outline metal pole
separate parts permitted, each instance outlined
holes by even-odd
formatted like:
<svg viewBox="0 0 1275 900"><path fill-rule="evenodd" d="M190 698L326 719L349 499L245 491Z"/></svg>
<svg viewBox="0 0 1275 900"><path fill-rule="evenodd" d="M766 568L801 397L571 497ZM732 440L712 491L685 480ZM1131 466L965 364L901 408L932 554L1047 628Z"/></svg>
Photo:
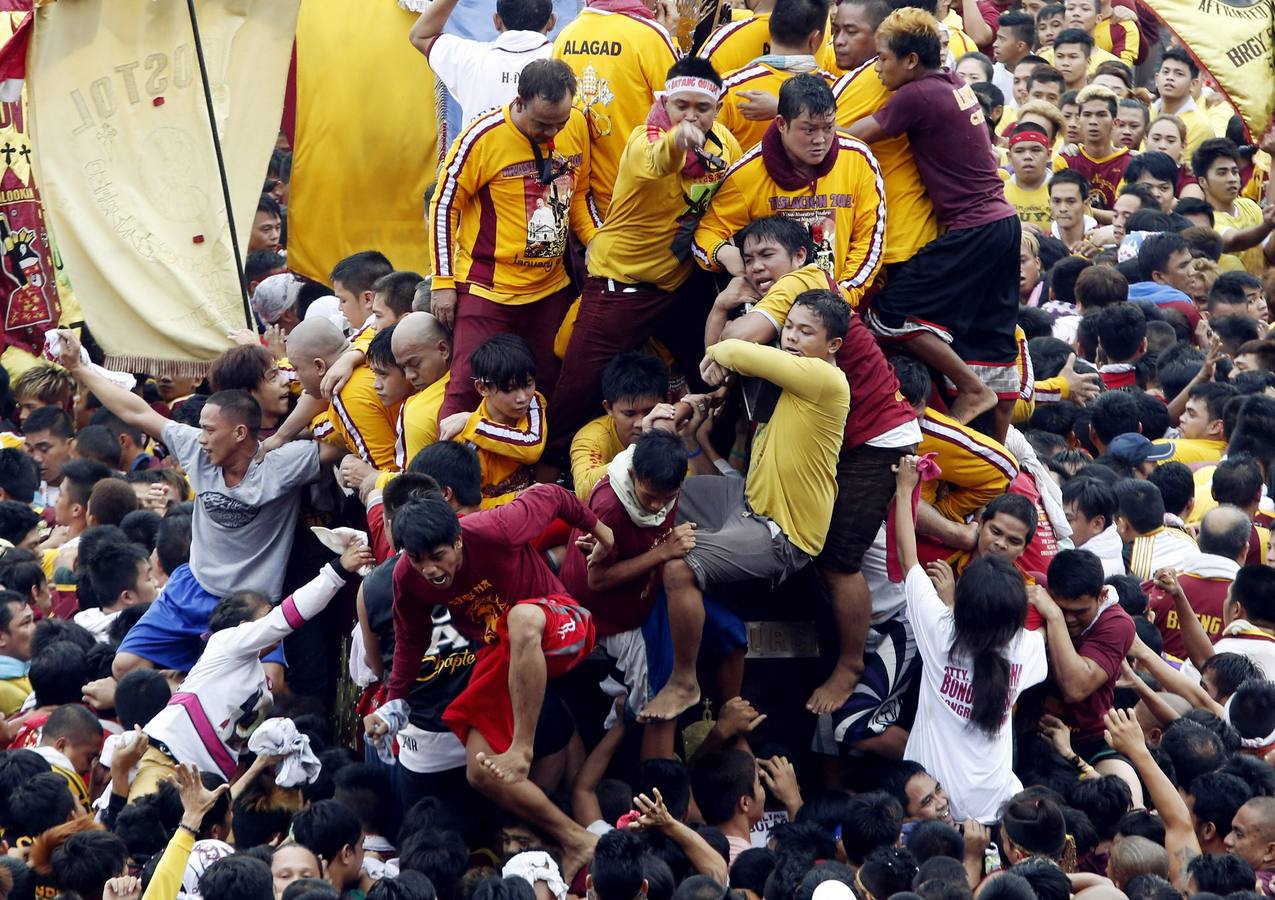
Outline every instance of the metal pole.
<svg viewBox="0 0 1275 900"><path fill-rule="evenodd" d="M186 0L192 29L195 51L199 67L211 133L225 205L228 226L246 324L251 331L256 327L250 304L234 218L231 193L226 172L223 153L216 123L216 117L197 18L194 0Z"/></svg>

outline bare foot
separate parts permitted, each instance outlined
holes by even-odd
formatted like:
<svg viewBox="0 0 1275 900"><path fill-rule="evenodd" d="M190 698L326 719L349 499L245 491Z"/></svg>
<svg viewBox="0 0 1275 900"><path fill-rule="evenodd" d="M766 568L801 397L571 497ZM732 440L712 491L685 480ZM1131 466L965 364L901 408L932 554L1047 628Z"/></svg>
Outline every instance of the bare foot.
<svg viewBox="0 0 1275 900"><path fill-rule="evenodd" d="M699 687L695 681L679 682L670 680L646 705L637 716L639 721L674 720L683 712L700 701L701 695Z"/></svg>
<svg viewBox="0 0 1275 900"><path fill-rule="evenodd" d="M528 775L532 757L531 749L523 749L511 746L505 753L490 755L480 751L476 756L477 761L484 766L498 778L506 783L513 784L523 781Z"/></svg>
<svg viewBox="0 0 1275 900"><path fill-rule="evenodd" d="M997 405L998 399L996 393L985 385L980 384L980 390L976 393L965 391L960 392L951 406L950 412L952 417L963 424L967 424L982 414L991 410Z"/></svg>
<svg viewBox="0 0 1275 900"><path fill-rule="evenodd" d="M564 846L561 861L561 869L564 882L570 886L580 870L589 864L593 857L598 837L592 833L580 829L579 842L568 846Z"/></svg>
<svg viewBox="0 0 1275 900"><path fill-rule="evenodd" d="M807 702L806 707L808 711L816 715L830 714L844 706L853 692L859 679L857 674L838 665L822 685L816 688Z"/></svg>

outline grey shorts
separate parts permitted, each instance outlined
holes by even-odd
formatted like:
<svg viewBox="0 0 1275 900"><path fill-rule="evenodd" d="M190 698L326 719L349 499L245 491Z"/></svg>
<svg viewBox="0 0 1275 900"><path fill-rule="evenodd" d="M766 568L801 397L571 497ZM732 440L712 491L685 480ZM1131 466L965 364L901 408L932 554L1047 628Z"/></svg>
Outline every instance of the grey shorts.
<svg viewBox="0 0 1275 900"><path fill-rule="evenodd" d="M696 523L696 546L685 558L702 591L714 585L764 578L776 585L809 563L812 557L793 545L774 522L750 511L745 496L745 480L737 477L702 475L686 478L678 504L677 521Z"/></svg>

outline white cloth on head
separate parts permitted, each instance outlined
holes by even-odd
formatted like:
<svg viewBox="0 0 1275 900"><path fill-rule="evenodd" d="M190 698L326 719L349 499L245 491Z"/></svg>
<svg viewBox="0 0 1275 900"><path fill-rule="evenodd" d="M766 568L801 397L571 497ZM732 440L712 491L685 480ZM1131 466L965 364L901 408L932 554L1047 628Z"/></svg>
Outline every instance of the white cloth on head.
<svg viewBox="0 0 1275 900"><path fill-rule="evenodd" d="M258 756L283 756L275 776L277 786L288 788L316 781L321 769L321 763L311 748L309 736L299 731L290 718L277 717L265 720L252 734L248 743L248 749Z"/></svg>
<svg viewBox="0 0 1275 900"><path fill-rule="evenodd" d="M562 877L556 862L545 851L524 851L513 856L504 866L501 872L502 877L522 877L534 888L537 882L543 882L557 900L565 900L568 887Z"/></svg>

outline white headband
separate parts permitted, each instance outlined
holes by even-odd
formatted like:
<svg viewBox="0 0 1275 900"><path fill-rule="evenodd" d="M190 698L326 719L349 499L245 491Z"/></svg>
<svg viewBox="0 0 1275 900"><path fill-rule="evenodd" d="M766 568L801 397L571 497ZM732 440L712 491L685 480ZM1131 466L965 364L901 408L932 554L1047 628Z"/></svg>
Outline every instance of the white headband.
<svg viewBox="0 0 1275 900"><path fill-rule="evenodd" d="M708 79L691 76L677 76L667 80L664 87L664 96L671 96L676 93L691 93L704 95L715 102L721 98L722 90L718 85Z"/></svg>

